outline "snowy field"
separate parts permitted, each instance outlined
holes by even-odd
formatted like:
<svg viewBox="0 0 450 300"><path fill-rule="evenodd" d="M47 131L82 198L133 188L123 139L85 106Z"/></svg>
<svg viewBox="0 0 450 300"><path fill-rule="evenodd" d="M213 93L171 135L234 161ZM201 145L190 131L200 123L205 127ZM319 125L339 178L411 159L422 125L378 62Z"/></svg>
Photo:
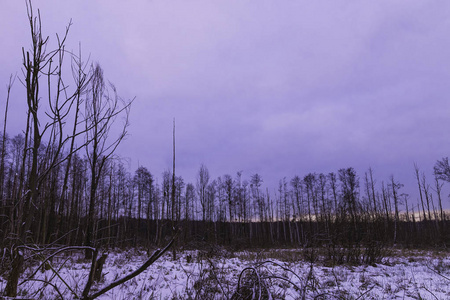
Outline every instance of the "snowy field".
<svg viewBox="0 0 450 300"><path fill-rule="evenodd" d="M216 249L212 255L210 251L188 251L178 252L174 261L171 253L167 253L140 275L102 295L98 299L249 299L253 296L261 295L261 299L311 299L450 299L450 260L447 252L393 250L377 265L345 265L331 266L319 258L315 263L308 263L302 250L284 250L231 252ZM53 260L52 267L56 270L38 271L33 280L25 282L19 286L19 296L23 298L42 299L61 299L56 289L63 295L64 299L71 299L81 295L89 273L90 263L82 258L81 253L73 253L69 256L62 256ZM91 291L97 290L137 269L149 257L145 251L129 250L110 252L106 261L101 281L93 286ZM28 276L36 270L36 266L26 269L22 277ZM6 283L5 278L0 278L0 290L4 290ZM44 288L41 280L50 281L54 287L48 285Z"/></svg>

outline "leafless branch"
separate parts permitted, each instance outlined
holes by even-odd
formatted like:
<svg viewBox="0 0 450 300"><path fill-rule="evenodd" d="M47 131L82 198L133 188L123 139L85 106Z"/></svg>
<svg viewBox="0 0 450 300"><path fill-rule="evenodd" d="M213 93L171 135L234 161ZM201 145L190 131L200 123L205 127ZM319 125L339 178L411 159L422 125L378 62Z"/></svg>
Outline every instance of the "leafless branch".
<svg viewBox="0 0 450 300"><path fill-rule="evenodd" d="M112 283L106 287L97 292L90 296L85 296L81 299L86 300L91 300L96 298L102 295L112 289L118 286L135 277L144 271L158 259L171 247L174 242L175 239L172 239L166 246L164 249L160 250L160 249L156 250L150 258L139 268L133 272L126 276Z"/></svg>

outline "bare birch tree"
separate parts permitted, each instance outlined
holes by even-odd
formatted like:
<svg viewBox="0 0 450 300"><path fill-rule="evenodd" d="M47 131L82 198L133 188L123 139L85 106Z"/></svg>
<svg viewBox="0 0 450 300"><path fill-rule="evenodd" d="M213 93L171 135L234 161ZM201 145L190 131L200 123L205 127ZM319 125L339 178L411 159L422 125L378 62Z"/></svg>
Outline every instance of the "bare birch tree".
<svg viewBox="0 0 450 300"><path fill-rule="evenodd" d="M106 163L113 155L115 151L127 134L127 129L129 125L128 118L132 101L123 101L117 94L115 87L111 84L107 87L104 81L103 71L99 64L95 64L92 68L92 75L89 92L89 96L86 100L85 120L86 140L87 144L86 153L89 163L91 181L89 195L89 204L85 242L86 246L93 246L93 236L97 192L99 181L104 170ZM124 116L124 123L119 127L115 137L111 137L113 126L118 116ZM92 252L86 250L86 258L91 258Z"/></svg>

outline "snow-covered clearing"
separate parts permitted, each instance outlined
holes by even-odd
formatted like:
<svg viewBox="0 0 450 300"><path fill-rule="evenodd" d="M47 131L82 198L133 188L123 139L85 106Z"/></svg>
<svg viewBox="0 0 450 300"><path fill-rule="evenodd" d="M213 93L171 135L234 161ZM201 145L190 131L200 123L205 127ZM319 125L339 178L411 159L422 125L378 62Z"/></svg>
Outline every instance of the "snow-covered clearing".
<svg viewBox="0 0 450 300"><path fill-rule="evenodd" d="M320 259L313 263L307 261L302 250L274 250L230 252L222 249L215 251L213 256L210 251L179 251L174 261L171 253L167 253L140 275L102 295L97 299L243 299L252 293L257 294L261 291L262 299L301 299L304 294L306 299L450 299L450 260L447 252L413 251L394 250L379 265L348 265L330 266ZM40 299L59 299L57 290L67 299L72 299L77 295L81 295L89 274L90 262L84 260L81 253L73 253L69 256L62 256L54 259L52 263L54 270L38 271L33 280L19 285L19 296ZM92 287L93 292L137 269L148 257L146 251L133 250L109 252L103 272L103 279ZM25 269L21 281L36 270L36 266ZM6 279L0 278L0 290L5 289ZM50 281L54 286L47 285L44 289L42 280ZM236 292L239 279L241 298Z"/></svg>

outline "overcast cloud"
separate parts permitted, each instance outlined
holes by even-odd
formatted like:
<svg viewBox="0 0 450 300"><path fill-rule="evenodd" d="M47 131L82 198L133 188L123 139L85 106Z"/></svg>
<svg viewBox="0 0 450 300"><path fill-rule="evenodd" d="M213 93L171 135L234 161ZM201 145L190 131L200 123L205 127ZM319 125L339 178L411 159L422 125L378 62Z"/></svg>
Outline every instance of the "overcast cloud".
<svg viewBox="0 0 450 300"><path fill-rule="evenodd" d="M379 183L393 175L405 185L405 189L415 201L413 162L417 163L430 176L435 161L450 154L450 17L450 2L397 1L144 1L34 1L34 6L41 9L44 32L53 39L57 31L60 35L71 18L73 23L69 37L69 47L76 50L81 41L84 56L100 63L108 79L114 83L123 99L137 97L132 107L130 135L118 151L131 160L131 172L141 163L158 177L171 166L172 119L177 118L177 173L193 183L201 162L205 164L213 177L242 170L246 178L258 171L270 189L276 189L279 179L315 172L330 172L352 165L361 177L371 166ZM0 61L0 114L4 113L4 102L9 74L21 71L21 46L29 47L30 41L24 1L0 0L0 35L2 42ZM12 93L11 113L17 116L8 124L10 133L19 133L25 123L23 89L17 82Z"/></svg>

